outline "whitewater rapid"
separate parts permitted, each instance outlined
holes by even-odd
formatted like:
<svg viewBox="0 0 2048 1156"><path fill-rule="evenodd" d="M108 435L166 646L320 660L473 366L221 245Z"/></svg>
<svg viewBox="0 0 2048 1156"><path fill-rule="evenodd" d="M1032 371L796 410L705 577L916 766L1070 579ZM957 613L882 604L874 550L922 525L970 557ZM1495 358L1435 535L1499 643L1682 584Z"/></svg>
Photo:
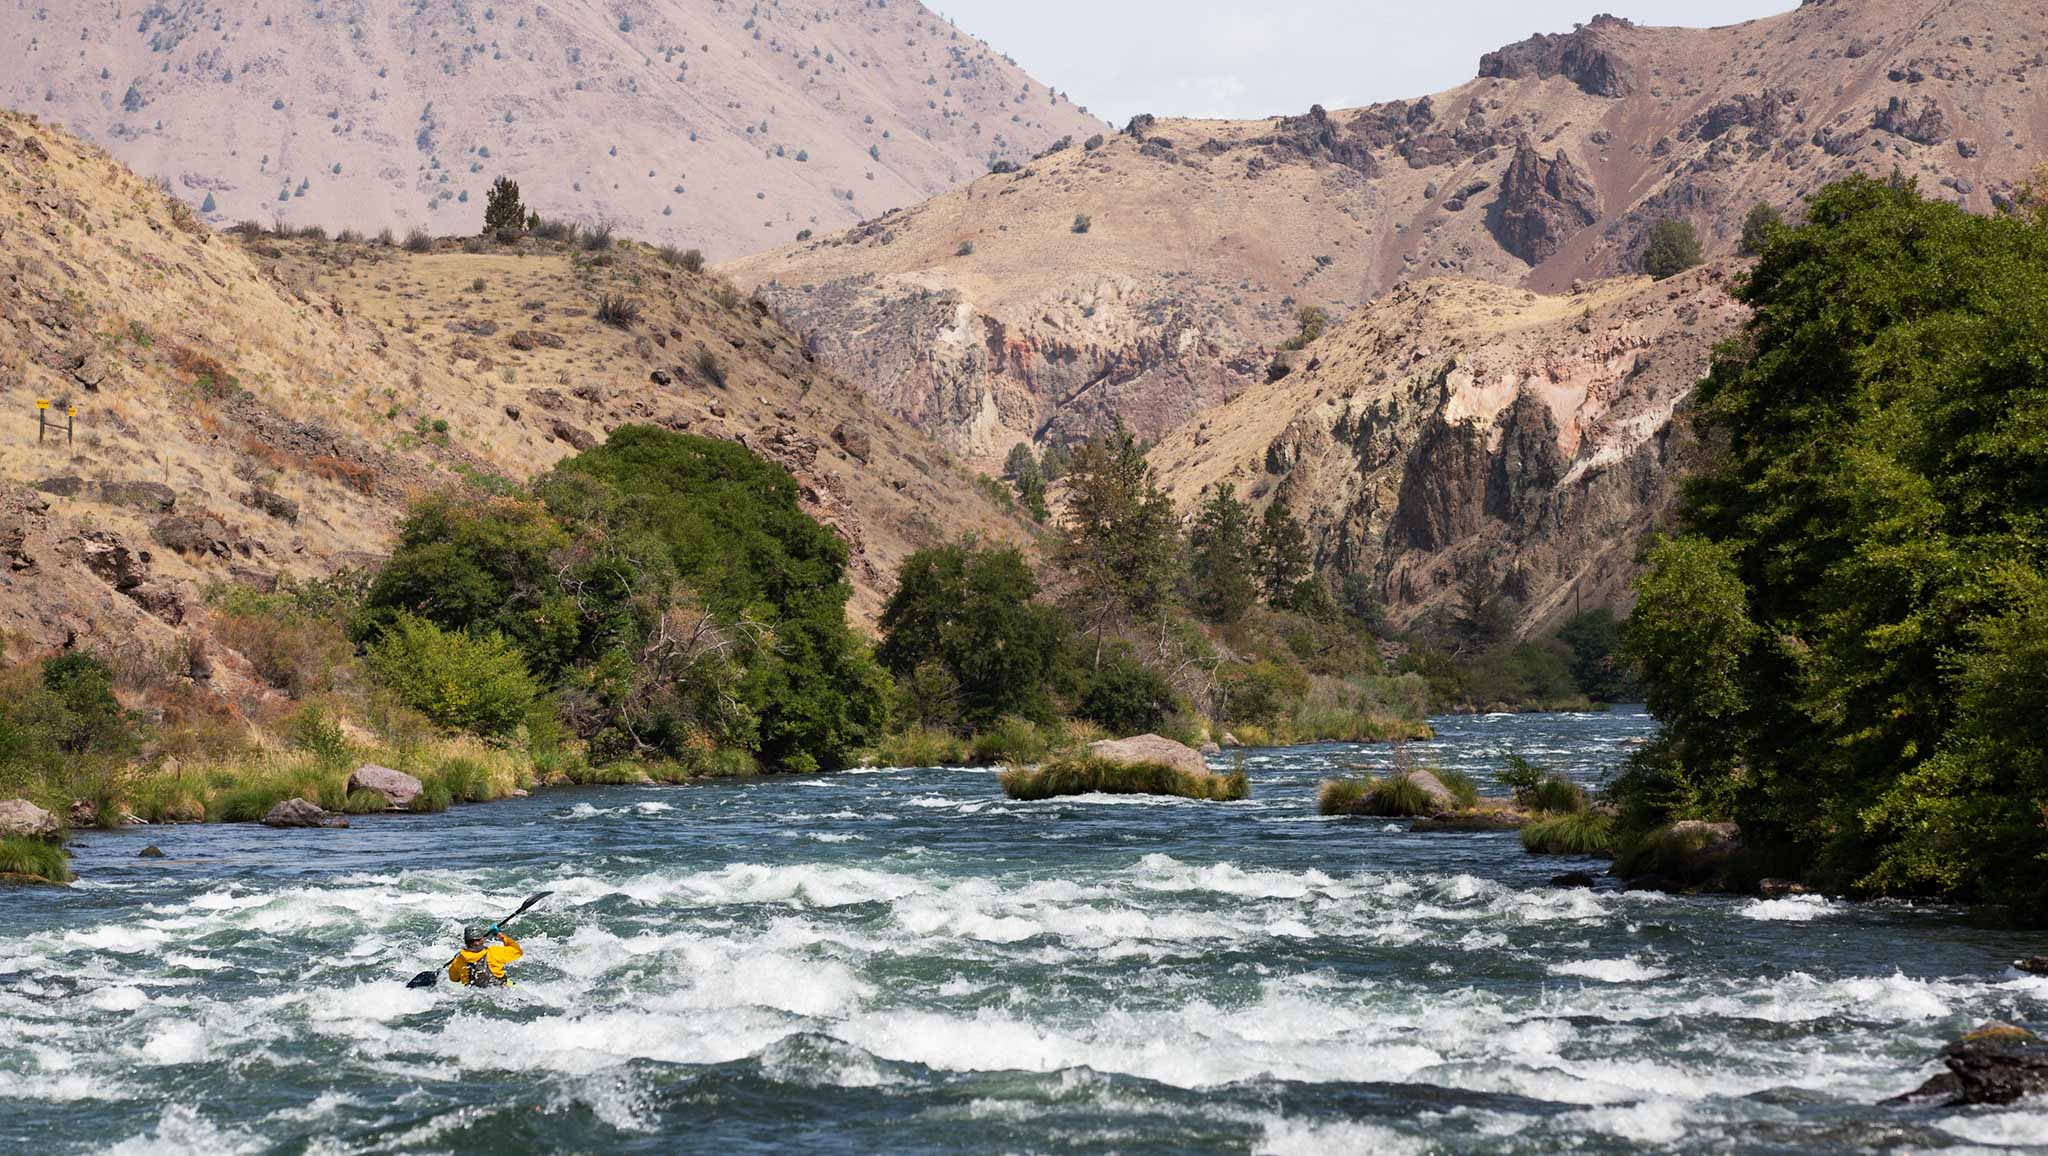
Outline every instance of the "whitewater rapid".
<svg viewBox="0 0 2048 1156"><path fill-rule="evenodd" d="M0 1145L41 1151L230 1152L891 1150L1323 1152L1948 1149L2048 1152L2048 1105L1913 1112L1875 1106L1936 1072L1940 1045L1984 1018L2048 1022L2048 981L2004 966L2032 945L1942 908L1551 889L1549 875L1591 863L1527 858L1512 835L1411 835L1392 823L1316 819L1313 783L1347 762L1384 760L1384 750L1331 747L1252 755L1254 801L1240 806L1110 797L1013 804L985 771L904 770L710 787L566 791L429 818L372 819L345 833L186 827L149 832L169 860L135 860L139 836L89 836L73 892L0 892ZM1431 758L1483 770L1505 742L1591 780L1648 724L1630 715L1450 720ZM405 979L447 957L455 924L504 912L541 888L555 894L514 928L528 954L507 991L407 990Z"/></svg>

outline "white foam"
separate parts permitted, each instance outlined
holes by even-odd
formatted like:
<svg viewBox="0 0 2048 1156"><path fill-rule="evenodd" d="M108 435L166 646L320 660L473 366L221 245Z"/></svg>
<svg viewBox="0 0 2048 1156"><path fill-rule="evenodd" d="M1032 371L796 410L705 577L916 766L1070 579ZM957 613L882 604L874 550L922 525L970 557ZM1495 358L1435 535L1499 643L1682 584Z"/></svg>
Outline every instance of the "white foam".
<svg viewBox="0 0 2048 1156"><path fill-rule="evenodd" d="M210 1056L206 1030L195 1022L170 1022L159 1026L153 1030L141 1050L142 1059L154 1065L178 1065L202 1062Z"/></svg>
<svg viewBox="0 0 2048 1156"><path fill-rule="evenodd" d="M2037 1150L2048 1143L2048 1098L2037 1098L2012 1108L1991 1113L1965 1111L1936 1120L1937 1127L1955 1136L1981 1144Z"/></svg>
<svg viewBox="0 0 2048 1156"><path fill-rule="evenodd" d="M1404 1133L1387 1126L1369 1122L1347 1121L1332 1123L1298 1121L1282 1118L1267 1121L1253 1150L1259 1156L1334 1156L1338 1154L1358 1154L1362 1156L1416 1156L1438 1150L1427 1138Z"/></svg>
<svg viewBox="0 0 2048 1156"><path fill-rule="evenodd" d="M1633 958L1580 960L1548 965L1547 970L1554 975L1580 977L1608 983L1627 983L1653 980L1669 974L1666 970L1649 966Z"/></svg>
<svg viewBox="0 0 2048 1156"><path fill-rule="evenodd" d="M191 1106L179 1104L164 1108L154 1130L124 1140L105 1149L106 1156L231 1156L260 1151L265 1145L257 1138L245 1132L220 1127L202 1116Z"/></svg>
<svg viewBox="0 0 2048 1156"><path fill-rule="evenodd" d="M1823 916L1837 913L1840 909L1823 896L1792 896L1776 899L1752 900L1737 912L1742 917L1755 920L1807 922Z"/></svg>

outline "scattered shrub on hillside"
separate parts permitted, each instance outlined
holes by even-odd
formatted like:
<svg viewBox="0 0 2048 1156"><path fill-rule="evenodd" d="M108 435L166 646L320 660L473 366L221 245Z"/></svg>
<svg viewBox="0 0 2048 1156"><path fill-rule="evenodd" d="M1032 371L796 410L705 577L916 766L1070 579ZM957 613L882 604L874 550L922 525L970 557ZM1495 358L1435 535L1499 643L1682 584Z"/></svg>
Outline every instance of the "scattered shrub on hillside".
<svg viewBox="0 0 2048 1156"><path fill-rule="evenodd" d="M417 254L430 252L434 247L434 238L429 232L421 228L414 228L409 230L403 244L403 248L408 252Z"/></svg>
<svg viewBox="0 0 2048 1156"><path fill-rule="evenodd" d="M1782 233L1786 227L1783 215L1776 207L1765 201L1758 201L1746 214L1741 235L1740 252L1747 256L1760 256L1775 237Z"/></svg>
<svg viewBox="0 0 2048 1156"><path fill-rule="evenodd" d="M1018 768L1007 769L999 778L1007 796L1018 800L1037 800L1088 793L1168 795L1207 801L1239 801L1249 797L1248 777L1240 770L1227 775L1211 771L1196 773L1154 762L1124 763L1082 756L1053 759L1035 771Z"/></svg>
<svg viewBox="0 0 2048 1156"><path fill-rule="evenodd" d="M1677 218L1665 218L1652 226L1642 254L1642 270L1657 280L1671 278L1702 263L1703 257L1700 241L1692 225L1687 221Z"/></svg>
<svg viewBox="0 0 2048 1156"><path fill-rule="evenodd" d="M596 311L597 318L604 323L623 329L629 328L640 320L641 308L639 304L622 293L605 293L600 296Z"/></svg>
<svg viewBox="0 0 2048 1156"><path fill-rule="evenodd" d="M697 375L713 385L723 387L726 383L725 370L716 355L708 348L699 347L694 356L692 364Z"/></svg>
<svg viewBox="0 0 2048 1156"><path fill-rule="evenodd" d="M1092 216L1085 214L1077 214L1072 222L1071 231L1076 234L1087 234L1092 228Z"/></svg>
<svg viewBox="0 0 2048 1156"><path fill-rule="evenodd" d="M484 236L503 238L509 235L515 238L523 231L527 222L527 212L521 203L519 186L507 177L499 176L487 195L482 232Z"/></svg>
<svg viewBox="0 0 2048 1156"><path fill-rule="evenodd" d="M975 252L975 247L972 241L962 241L956 249L956 257L966 257L971 255Z"/></svg>
<svg viewBox="0 0 2048 1156"><path fill-rule="evenodd" d="M342 616L304 605L289 586L267 596L240 585L224 585L208 593L213 609L215 637L248 659L263 682L297 700L336 688L336 675L347 670L356 649L346 634Z"/></svg>
<svg viewBox="0 0 2048 1156"><path fill-rule="evenodd" d="M584 230L581 237L581 245L587 251L599 252L611 249L615 239L615 226L610 220L602 220Z"/></svg>
<svg viewBox="0 0 2048 1156"><path fill-rule="evenodd" d="M742 299L736 287L725 281L719 281L711 290L712 301L722 309L731 310L738 308Z"/></svg>
<svg viewBox="0 0 2048 1156"><path fill-rule="evenodd" d="M535 238L546 241L573 244L577 242L579 229L574 222L557 218L534 217L530 222L528 231Z"/></svg>
<svg viewBox="0 0 2048 1156"><path fill-rule="evenodd" d="M496 738L509 735L517 728L540 693L521 655L504 636L494 633L477 637L445 630L431 622L402 614L369 649L369 663L379 678L406 703L443 727Z"/></svg>

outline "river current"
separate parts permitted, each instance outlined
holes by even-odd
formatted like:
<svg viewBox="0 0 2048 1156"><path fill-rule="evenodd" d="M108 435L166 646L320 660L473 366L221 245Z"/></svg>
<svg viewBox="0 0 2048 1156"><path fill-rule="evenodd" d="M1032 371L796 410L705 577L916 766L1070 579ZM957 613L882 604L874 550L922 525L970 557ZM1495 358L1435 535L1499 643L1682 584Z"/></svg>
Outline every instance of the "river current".
<svg viewBox="0 0 2048 1156"><path fill-rule="evenodd" d="M2048 1022L2048 982L2007 965L2048 945L2020 933L1980 928L1948 907L1776 900L1552 889L1552 875L1600 863L1526 856L1513 834L1409 834L1401 824L1316 817L1316 782L1355 764L1385 765L1386 747L1322 746L1245 754L1255 793L1244 805L1109 796L1013 804L985 770L890 770L692 787L571 789L434 816L362 818L348 831L277 832L251 826L153 828L80 839L74 889L0 889L0 1150L48 1152L1247 1152L2048 1151L2048 1105L1903 1111L1874 1104L1932 1075L1941 1044L1985 1018ZM1487 777L1506 747L1593 784L1651 727L1639 711L1604 714L1444 719L1422 759ZM555 894L512 928L528 954L505 991L407 990L404 980L450 955L460 921L493 919L542 888ZM169 858L136 858L153 841Z"/></svg>

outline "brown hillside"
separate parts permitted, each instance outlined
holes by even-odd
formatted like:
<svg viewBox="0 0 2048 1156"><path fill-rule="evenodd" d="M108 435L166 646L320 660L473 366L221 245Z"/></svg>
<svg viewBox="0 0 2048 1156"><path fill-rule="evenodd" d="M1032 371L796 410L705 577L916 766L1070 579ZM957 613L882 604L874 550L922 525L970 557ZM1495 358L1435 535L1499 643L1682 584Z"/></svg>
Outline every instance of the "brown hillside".
<svg viewBox="0 0 2048 1156"><path fill-rule="evenodd" d="M924 440L813 363L775 317L714 278L689 272L628 241L601 251L524 241L518 249L447 246L423 254L370 244L214 234L175 199L97 150L17 115L0 116L0 413L0 635L37 647L84 641L162 644L205 629L204 585L225 579L267 586L283 573L308 578L376 560L412 494L491 475L523 480L626 422L647 422L743 443L792 470L810 510L851 542L856 613L871 621L896 562L917 546L970 529L1016 539L1028 531L995 508ZM76 437L37 441L35 398L77 406ZM603 295L621 294L642 310L624 329L596 319Z"/></svg>
<svg viewBox="0 0 2048 1156"><path fill-rule="evenodd" d="M1601 281L1575 295L1553 296L1466 280L1422 280L1386 295L1294 357L1301 367L1276 383L1261 383L1168 437L1151 455L1164 485L1183 508L1194 506L1205 489L1226 480L1260 504L1282 498L1307 521L1321 566L1374 577L1392 620L1401 626L1455 599L1462 579L1481 566L1524 606L1524 629L1556 625L1580 606L1626 608L1637 550L1675 495L1678 474L1694 450L1671 420L1705 370L1713 344L1736 328L1746 312L1727 292L1730 269L1715 263L1662 283L1639 277Z"/></svg>
<svg viewBox="0 0 2048 1156"><path fill-rule="evenodd" d="M1646 28L1603 17L1568 35L1536 38L1486 56L1478 80L1418 101L1249 122L1141 119L1094 150L1071 147L848 231L728 265L738 282L764 290L816 338L821 351L883 403L965 454L1000 456L1019 438L1071 437L1117 414L1154 437L1263 378L1273 347L1292 332L1299 303L1351 313L1403 282L1457 276L1560 293L1576 280L1631 272L1646 228L1667 215L1691 220L1713 257L1734 252L1745 212L1759 200L1795 212L1803 194L1850 173L1917 176L1925 190L1986 212L2012 191L2048 140L2048 3L2038 0L1817 0L1781 17L1713 30Z"/></svg>
<svg viewBox="0 0 2048 1156"><path fill-rule="evenodd" d="M915 203L985 171L992 158L1027 156L1064 135L1097 131L1100 123L919 3L777 6L710 0L359 0L341 5L278 5L246 0L164 0L144 5L70 0L0 8L0 39L13 63L0 76L0 104L38 114L106 147L144 175L165 177L194 207L213 197L216 223L283 216L296 225L466 233L477 229L483 193L496 175L511 175L543 211L590 221L609 217L629 233L731 256L786 242L804 228L827 232L895 205Z"/></svg>

